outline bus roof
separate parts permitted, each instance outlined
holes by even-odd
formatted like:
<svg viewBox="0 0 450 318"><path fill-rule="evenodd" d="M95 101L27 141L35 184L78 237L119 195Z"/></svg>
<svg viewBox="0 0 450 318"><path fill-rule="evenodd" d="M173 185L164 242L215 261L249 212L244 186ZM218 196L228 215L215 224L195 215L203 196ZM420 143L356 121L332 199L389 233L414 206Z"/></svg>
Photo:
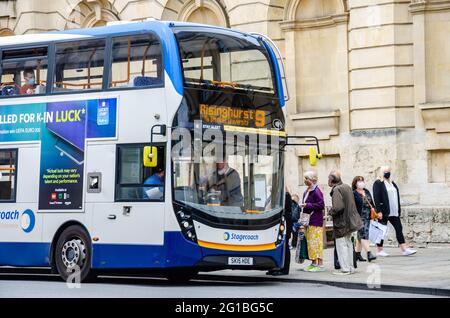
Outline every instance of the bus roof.
<svg viewBox="0 0 450 318"><path fill-rule="evenodd" d="M75 29L60 31L56 31L44 33L20 35L0 38L0 47L18 45L22 45L46 42L57 42L67 40L67 41L93 37L100 37L118 35L128 33L136 33L154 31L160 35L169 31L171 26L178 27L186 26L193 27L198 27L212 29L216 29L217 31L234 33L234 35L244 35L245 33L235 30L215 26L200 24L183 22L169 21L147 21L143 22L128 22L100 27L79 29Z"/></svg>

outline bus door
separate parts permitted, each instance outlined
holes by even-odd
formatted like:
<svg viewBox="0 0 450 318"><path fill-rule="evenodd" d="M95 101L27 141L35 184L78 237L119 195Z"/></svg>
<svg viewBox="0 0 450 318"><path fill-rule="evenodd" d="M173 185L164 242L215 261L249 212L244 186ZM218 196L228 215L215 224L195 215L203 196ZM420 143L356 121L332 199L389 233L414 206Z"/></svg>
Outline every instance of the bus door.
<svg viewBox="0 0 450 318"><path fill-rule="evenodd" d="M139 268L158 267L162 264L164 237L164 223L166 184L165 157L165 144L157 144L158 155L156 164L152 167L145 167L143 160L145 144L125 144L116 146L115 185L115 203L93 203L94 226L94 254L93 266L99 268ZM92 183L96 183L95 174L88 177ZM105 179L104 182L112 183L115 181Z"/></svg>

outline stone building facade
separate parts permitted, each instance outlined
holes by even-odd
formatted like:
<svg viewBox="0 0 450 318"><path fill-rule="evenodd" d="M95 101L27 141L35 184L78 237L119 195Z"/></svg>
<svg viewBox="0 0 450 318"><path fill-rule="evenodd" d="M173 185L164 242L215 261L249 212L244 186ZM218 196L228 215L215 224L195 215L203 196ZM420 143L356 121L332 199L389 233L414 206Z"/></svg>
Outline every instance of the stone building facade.
<svg viewBox="0 0 450 318"><path fill-rule="evenodd" d="M319 136L323 157L317 168L324 193L329 191L326 183L328 171L335 168L341 169L345 183L349 183L355 175L363 175L371 186L381 165L392 165L394 177L400 187L404 212L403 219L407 238L417 244L450 243L450 1L437 0L165 0L0 0L0 36L99 26L111 21L156 19L199 22L266 34L271 37L280 48L285 59L290 99L287 106L288 130L290 134ZM287 156L287 182L294 193L302 191L302 173L308 169L307 149L289 149Z"/></svg>

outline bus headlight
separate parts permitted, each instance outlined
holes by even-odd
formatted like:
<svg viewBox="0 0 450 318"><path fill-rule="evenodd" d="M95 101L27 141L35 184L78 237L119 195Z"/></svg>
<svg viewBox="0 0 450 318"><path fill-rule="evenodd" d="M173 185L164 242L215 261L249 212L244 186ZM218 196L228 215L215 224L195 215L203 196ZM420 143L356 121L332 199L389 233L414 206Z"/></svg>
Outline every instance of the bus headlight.
<svg viewBox="0 0 450 318"><path fill-rule="evenodd" d="M189 210L184 207L175 204L174 206L176 213L177 220L182 232L183 236L187 239L193 242L196 242L196 235L192 217Z"/></svg>

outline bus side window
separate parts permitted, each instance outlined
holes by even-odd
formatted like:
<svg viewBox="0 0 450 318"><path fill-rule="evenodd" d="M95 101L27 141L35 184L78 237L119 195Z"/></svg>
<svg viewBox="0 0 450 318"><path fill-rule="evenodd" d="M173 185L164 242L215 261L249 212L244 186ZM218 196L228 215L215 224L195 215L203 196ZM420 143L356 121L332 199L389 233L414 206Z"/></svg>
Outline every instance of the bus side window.
<svg viewBox="0 0 450 318"><path fill-rule="evenodd" d="M116 182L116 201L164 201L165 185L165 162L164 147L158 145L158 163L157 167L153 168L144 167L143 160L143 153L144 145L119 145L117 151L118 161Z"/></svg>
<svg viewBox="0 0 450 318"><path fill-rule="evenodd" d="M105 40L100 39L94 40L85 40L74 42L61 43L56 45L56 61L53 88L52 92L78 91L87 90L98 90L102 89L105 51Z"/></svg>
<svg viewBox="0 0 450 318"><path fill-rule="evenodd" d="M159 86L163 84L162 52L160 42L158 38L150 33L143 35L132 35L113 38L112 66L111 71L111 76L109 86L110 88L133 87L144 87Z"/></svg>
<svg viewBox="0 0 450 318"><path fill-rule="evenodd" d="M47 50L46 46L41 48L13 49L2 52L2 59L0 79L1 80L0 91L0 97L23 95L25 96L32 95L46 94L47 71L48 67Z"/></svg>
<svg viewBox="0 0 450 318"><path fill-rule="evenodd" d="M15 202L16 192L17 160L17 149L11 150L0 150L0 202Z"/></svg>

